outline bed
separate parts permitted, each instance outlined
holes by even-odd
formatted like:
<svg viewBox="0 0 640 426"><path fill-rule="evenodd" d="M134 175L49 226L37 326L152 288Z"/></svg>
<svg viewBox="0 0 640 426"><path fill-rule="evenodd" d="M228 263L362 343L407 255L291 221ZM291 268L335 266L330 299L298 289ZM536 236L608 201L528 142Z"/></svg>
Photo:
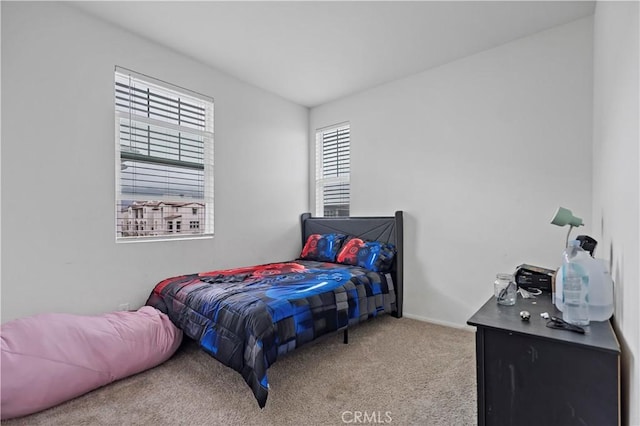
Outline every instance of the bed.
<svg viewBox="0 0 640 426"><path fill-rule="evenodd" d="M304 212L300 218L302 249L299 258L282 262L197 273L165 279L156 285L146 303L165 313L186 336L197 341L202 349L218 360L241 374L251 389L260 407L265 407L268 394L267 369L281 356L300 346L333 332L343 332L347 344L349 327L386 313L402 318L403 286L403 212L397 211L393 217L360 217L318 218Z"/></svg>

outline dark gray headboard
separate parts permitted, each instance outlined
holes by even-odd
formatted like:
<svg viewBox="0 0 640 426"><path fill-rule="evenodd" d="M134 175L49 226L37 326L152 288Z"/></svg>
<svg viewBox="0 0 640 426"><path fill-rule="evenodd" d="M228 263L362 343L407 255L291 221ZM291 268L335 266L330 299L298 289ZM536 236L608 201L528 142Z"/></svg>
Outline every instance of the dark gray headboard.
<svg viewBox="0 0 640 426"><path fill-rule="evenodd" d="M301 241L303 247L309 235L317 233L319 234L336 232L371 240L394 243L397 251L391 273L395 284L396 300L396 311L392 314L398 318L402 317L403 295L403 211L396 211L395 216L381 217L312 217L310 213L301 214Z"/></svg>

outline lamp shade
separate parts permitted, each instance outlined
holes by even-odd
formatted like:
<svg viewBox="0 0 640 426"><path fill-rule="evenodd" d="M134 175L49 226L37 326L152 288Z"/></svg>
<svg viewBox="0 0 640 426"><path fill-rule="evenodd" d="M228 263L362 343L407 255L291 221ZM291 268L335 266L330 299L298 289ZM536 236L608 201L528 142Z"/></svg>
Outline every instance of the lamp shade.
<svg viewBox="0 0 640 426"><path fill-rule="evenodd" d="M582 226L583 222L582 218L574 216L570 210L559 206L553 218L550 223L559 226L564 226L569 225L575 227Z"/></svg>

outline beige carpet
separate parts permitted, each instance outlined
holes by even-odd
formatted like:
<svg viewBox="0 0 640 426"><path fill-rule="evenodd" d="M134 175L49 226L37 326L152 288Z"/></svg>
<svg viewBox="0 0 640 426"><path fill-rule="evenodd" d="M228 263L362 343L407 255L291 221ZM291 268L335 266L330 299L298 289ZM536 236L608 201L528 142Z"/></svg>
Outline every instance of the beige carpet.
<svg viewBox="0 0 640 426"><path fill-rule="evenodd" d="M308 425L378 424L405 425L476 425L475 345L473 332L435 325L405 318L400 319L384 316L355 327L349 333L349 345L342 344L342 334L331 335L280 358L269 370L270 392L266 407L260 410L249 388L239 374L223 365L200 350L191 341L184 344L170 360L160 366L101 388L73 400L34 415L2 422L2 425Z"/></svg>

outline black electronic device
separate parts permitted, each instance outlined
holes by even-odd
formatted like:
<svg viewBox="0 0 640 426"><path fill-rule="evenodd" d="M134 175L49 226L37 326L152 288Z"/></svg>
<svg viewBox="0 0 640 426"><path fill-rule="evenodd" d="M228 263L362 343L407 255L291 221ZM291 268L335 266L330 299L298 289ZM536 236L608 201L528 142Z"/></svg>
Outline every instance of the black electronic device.
<svg viewBox="0 0 640 426"><path fill-rule="evenodd" d="M550 293L552 290L552 281L555 271L553 270L537 266L526 264L521 264L516 268L515 277L517 286L526 290L539 290Z"/></svg>
<svg viewBox="0 0 640 426"><path fill-rule="evenodd" d="M591 237L587 235L580 235L576 237L576 240L580 241L580 247L584 250L589 252L592 257L593 257L594 252L597 245L597 241Z"/></svg>

